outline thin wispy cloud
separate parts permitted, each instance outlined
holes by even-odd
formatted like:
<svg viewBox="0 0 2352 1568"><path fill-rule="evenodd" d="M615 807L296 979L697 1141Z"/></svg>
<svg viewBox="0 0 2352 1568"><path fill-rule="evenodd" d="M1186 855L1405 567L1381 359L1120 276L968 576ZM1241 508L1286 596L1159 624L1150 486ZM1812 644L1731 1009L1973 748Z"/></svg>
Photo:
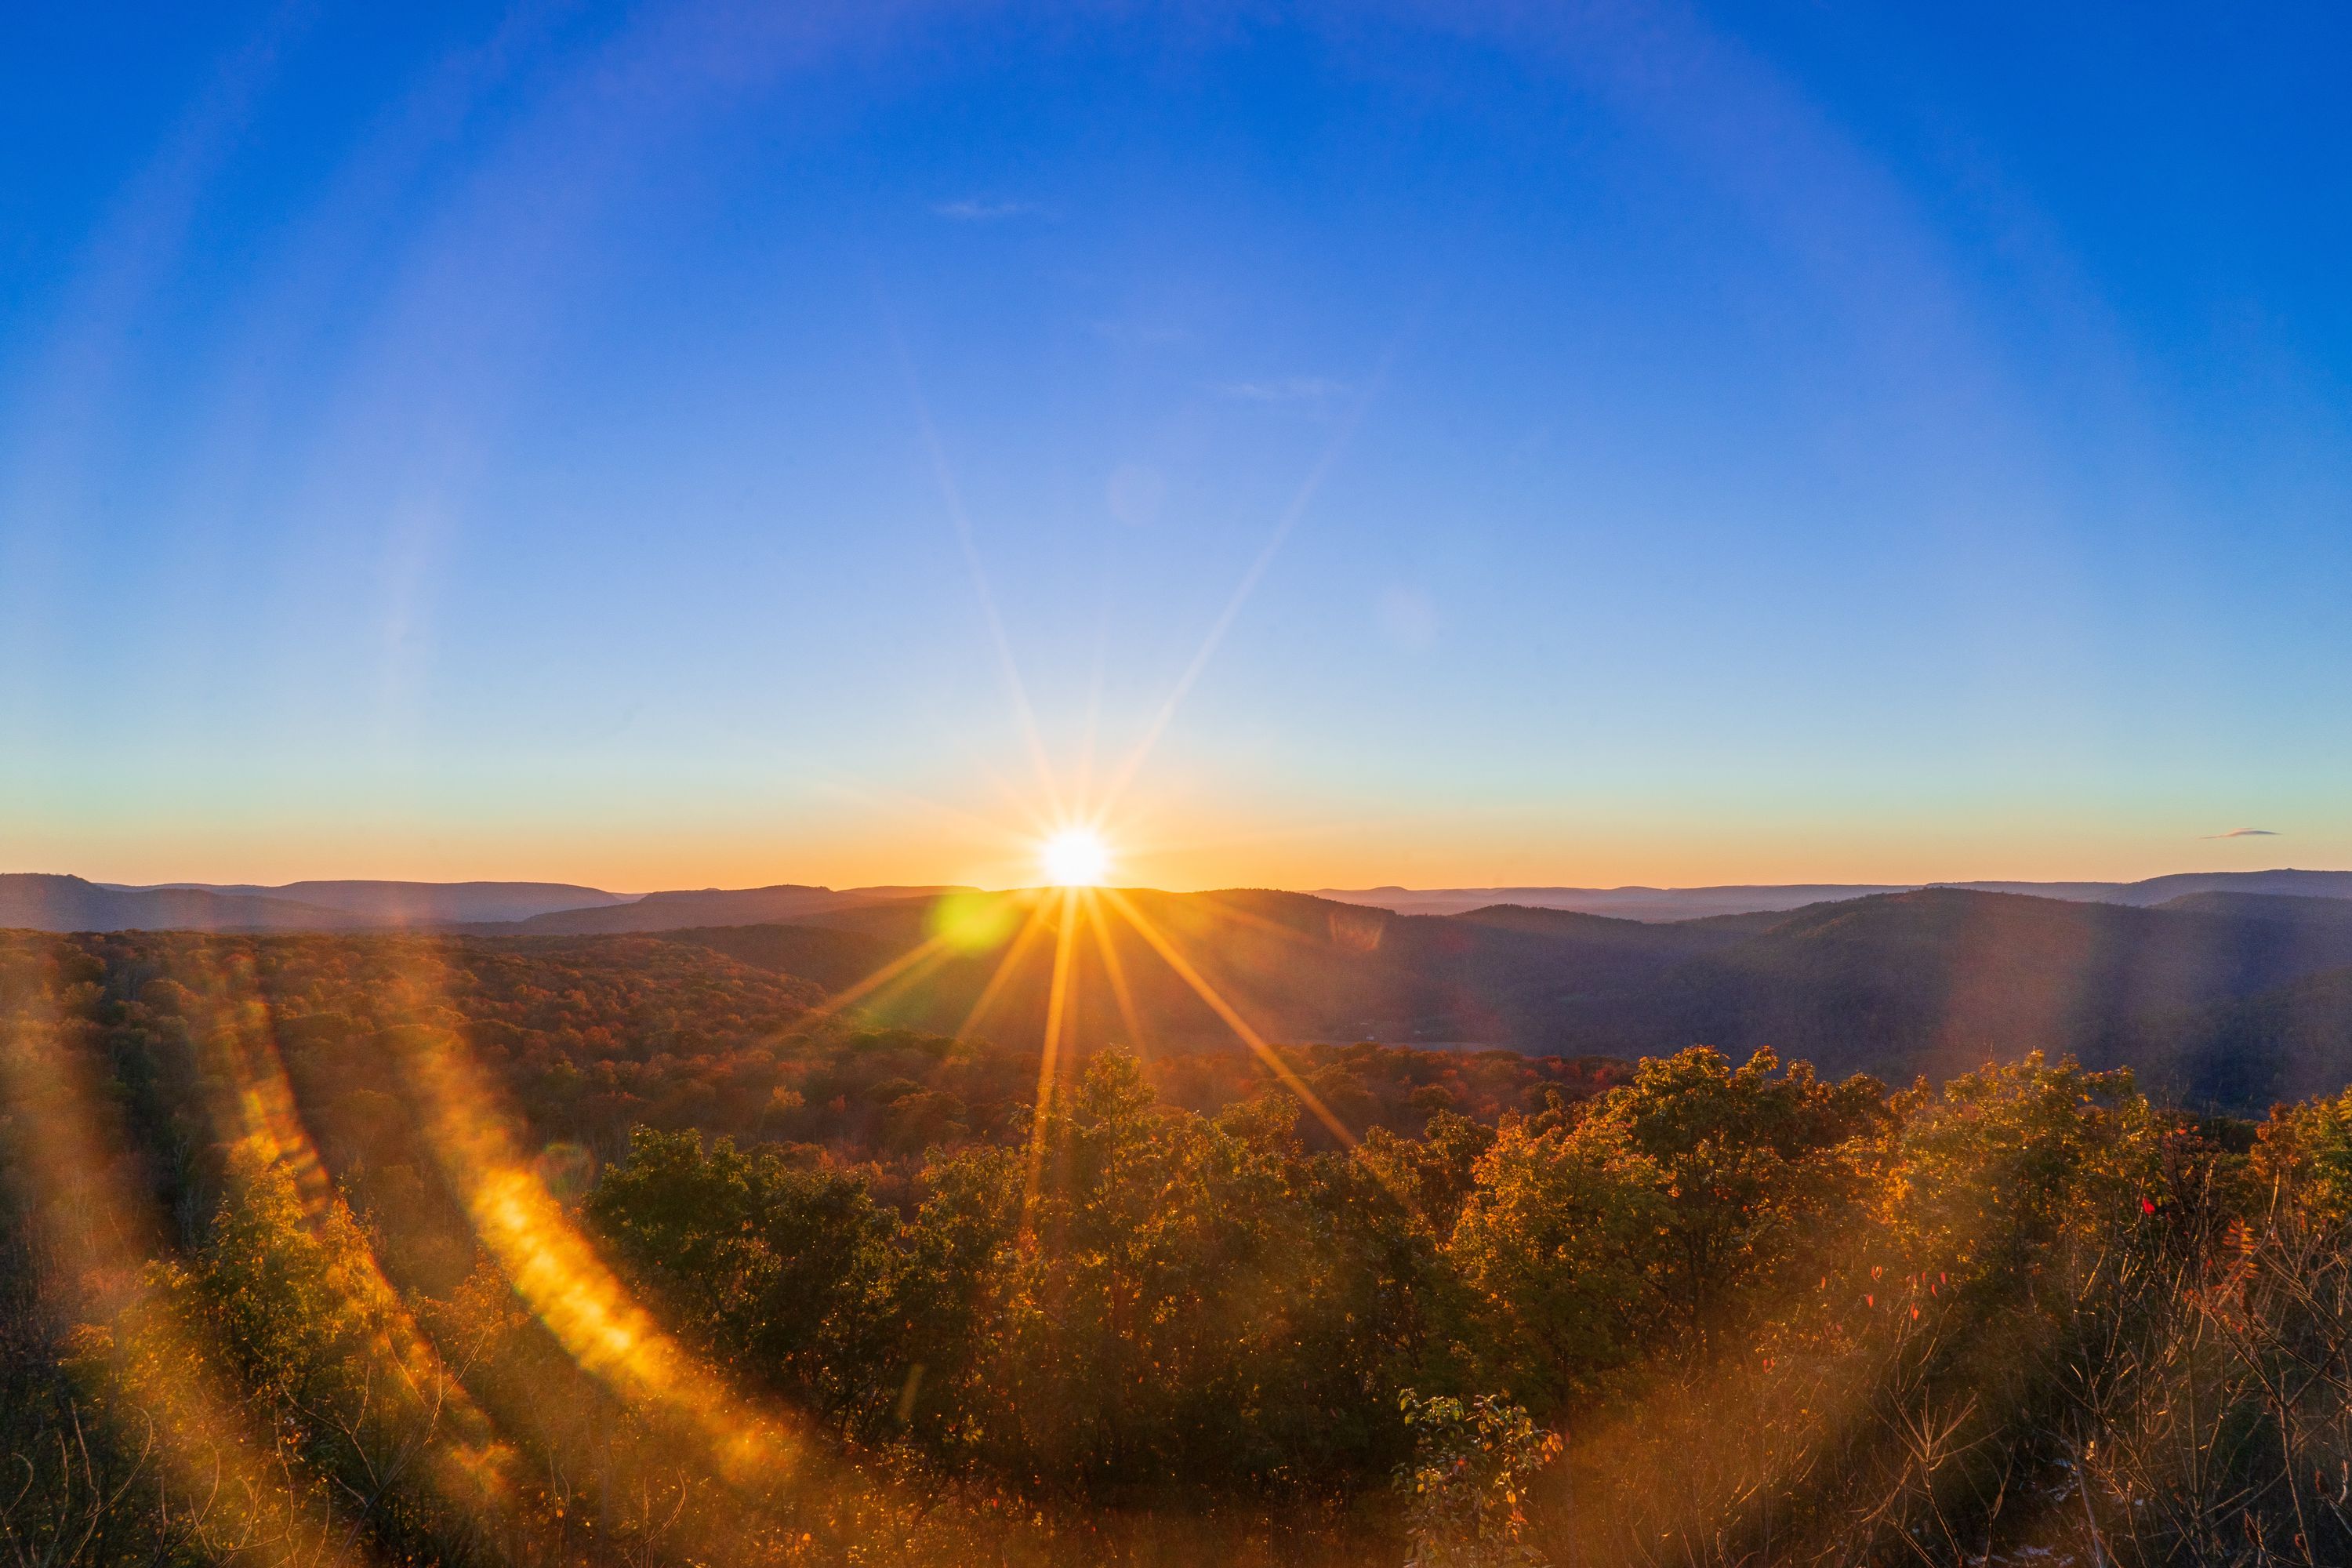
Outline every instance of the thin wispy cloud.
<svg viewBox="0 0 2352 1568"><path fill-rule="evenodd" d="M985 223L1037 214L1041 209L1034 203L1019 201L992 201L976 198L965 198L934 205L931 210L936 216L954 221Z"/></svg>
<svg viewBox="0 0 2352 1568"><path fill-rule="evenodd" d="M2239 827L2217 834L2200 836L2206 839L2229 839L2256 837L2275 837L2280 836L2276 830L2255 827Z"/></svg>
<svg viewBox="0 0 2352 1568"><path fill-rule="evenodd" d="M1354 389L1349 384L1328 377L1300 375L1222 384L1217 389L1222 395L1241 401L1266 404L1295 404L1320 402L1349 395Z"/></svg>

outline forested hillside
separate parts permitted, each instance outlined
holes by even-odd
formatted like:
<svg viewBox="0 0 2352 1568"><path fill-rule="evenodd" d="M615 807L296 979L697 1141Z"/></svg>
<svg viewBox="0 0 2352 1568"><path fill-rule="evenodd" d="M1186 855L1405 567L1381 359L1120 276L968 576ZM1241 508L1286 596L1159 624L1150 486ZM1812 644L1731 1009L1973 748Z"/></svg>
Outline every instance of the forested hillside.
<svg viewBox="0 0 2352 1568"><path fill-rule="evenodd" d="M2330 998L2352 982L2352 900L2242 891L2246 886L2332 887L2324 872L2131 883L2099 902L1942 888L1666 923L1506 904L1446 915L1412 915L1272 889L1177 894L1133 889L1068 903L1049 890L778 888L670 893L461 929L489 942L566 939L688 944L854 1000L862 1017L922 1034L1034 1041L1057 1005L1064 1037L1084 1050L1120 1043L1146 1054L1234 1048L1228 1005L1272 1040L1499 1047L1534 1055L1644 1057L1706 1042L1738 1056L1766 1047L1834 1072L1868 1071L1891 1083L1943 1077L2037 1049L2103 1068L2130 1065L2159 1098L2194 1108L2246 1115L2352 1080L2352 1031ZM110 890L68 878L0 878L0 911L98 928L157 921L206 930L397 924L433 911L566 897L549 887L298 884L287 889L347 905L331 910L236 890Z"/></svg>
<svg viewBox="0 0 2352 1568"><path fill-rule="evenodd" d="M893 1028L704 944L648 940L15 935L0 942L0 1187L5 1194L0 1430L20 1478L0 1504L0 1533L36 1561L508 1563L2329 1563L2352 1555L2352 1099L2324 1099L2253 1123L2170 1112L2122 1075L2029 1058L1917 1091L1692 1047L1642 1063L1380 1047L1067 1053Z"/></svg>
<svg viewBox="0 0 2352 1568"><path fill-rule="evenodd" d="M1643 1057L1706 1042L1738 1056L1766 1047L1838 1073L1866 1070L1892 1083L1947 1076L2038 1048L2101 1067L2133 1066L2160 1096L2200 1108L2259 1115L2275 1096L2299 1097L2352 1079L2352 1032L2304 999L2326 994L2326 974L2352 975L2352 902L2206 893L2161 909L1932 889L1663 925L1508 905L1452 916L1409 916L1276 891L1120 896L1216 990L1274 1039L1473 1043L1548 1054ZM832 987L861 962L872 972L940 940L943 918L982 929L982 939L950 947L862 1003L875 1016L920 1030L954 1033L977 1014L1008 1038L1039 1038L1051 1001L1056 910L1024 894L859 905L809 916L803 925L867 940L857 949L784 928L739 928L675 934ZM1228 1025L1133 922L1079 914L1065 1023L1082 1043L1231 1043Z"/></svg>

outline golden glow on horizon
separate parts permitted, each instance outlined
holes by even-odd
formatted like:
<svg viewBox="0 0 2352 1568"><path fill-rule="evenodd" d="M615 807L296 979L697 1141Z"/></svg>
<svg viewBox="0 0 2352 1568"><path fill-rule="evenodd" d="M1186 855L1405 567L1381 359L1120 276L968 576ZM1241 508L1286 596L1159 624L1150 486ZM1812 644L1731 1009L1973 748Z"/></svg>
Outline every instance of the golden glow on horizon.
<svg viewBox="0 0 2352 1568"><path fill-rule="evenodd" d="M1063 888L1099 886L1110 867L1109 852L1099 834L1090 828L1076 827L1060 830L1044 843L1040 850L1040 862L1048 884Z"/></svg>
<svg viewBox="0 0 2352 1568"><path fill-rule="evenodd" d="M68 871L99 882L143 885L186 881L269 886L307 879L555 881L622 892L796 883L835 887L963 885L998 889L1045 885L1039 852L1059 827L1079 821L1107 831L1118 884L1181 891L1234 888L1686 887L1770 883L1922 883L1933 880L2131 880L2179 871L2352 865L2352 829L2318 828L2277 839L2200 840L2215 813L2120 805L2103 821L2053 820L2022 804L1956 803L1932 821L1881 813L1847 799L1759 804L1660 793L1651 800L1569 799L1548 806L1436 811L1353 797L1317 799L1255 781L1189 776L1151 794L1139 785L1108 816L1100 801L1079 796L1059 818L1031 792L940 791L946 805L890 795L800 801L780 815L772 794L756 801L681 784L677 794L694 807L655 817L635 806L388 820L354 829L365 802L295 802L252 828L108 819L59 826L0 813L15 861L0 869ZM2310 815L2321 807L2297 800L2276 813Z"/></svg>

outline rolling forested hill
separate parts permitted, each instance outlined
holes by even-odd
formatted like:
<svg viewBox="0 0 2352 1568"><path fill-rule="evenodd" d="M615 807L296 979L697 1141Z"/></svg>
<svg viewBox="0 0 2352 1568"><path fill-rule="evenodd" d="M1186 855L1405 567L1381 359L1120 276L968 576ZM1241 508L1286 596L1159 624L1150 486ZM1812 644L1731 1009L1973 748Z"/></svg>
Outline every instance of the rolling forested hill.
<svg viewBox="0 0 2352 1568"><path fill-rule="evenodd" d="M1056 894L794 887L668 893L468 929L488 943L567 941L626 965L663 947L689 947L853 1001L877 1026L1027 1044L1044 1038L1059 953L1063 1039L1081 1052L1116 1042L1149 1050L1234 1047L1228 1010L1271 1041L1492 1047L1538 1055L1639 1058L1704 1042L1738 1057L1766 1046L1832 1072L1865 1071L1891 1082L1944 1077L2034 1048L2137 1069L2155 1090L2185 1102L2245 1112L2352 1080L2352 1023L2336 1002L2352 971L2352 900L2250 892L2187 878L2167 901L2061 900L1943 887L1668 923L1506 904L1449 915L1410 914L1277 890L1094 893L1066 906ZM121 890L61 877L0 879L0 923L102 929L164 923L194 930L380 929L397 913L478 906L486 896L544 902L562 889L481 887L432 897L403 884L317 885L346 908L200 889Z"/></svg>
<svg viewBox="0 0 2352 1568"><path fill-rule="evenodd" d="M1705 1042L1738 1056L1766 1046L1834 1072L1866 1071L1891 1081L1942 1077L2034 1048L2138 1068L2152 1084L2190 1101L2257 1111L2273 1086L2303 1093L2352 1078L2352 1037L2301 996L2327 994L2317 977L2352 969L2352 906L2335 900L2204 893L2163 909L1927 889L1769 913L1654 925L1563 911L1501 907L1453 917L1405 916L1280 892L1127 895L1138 913L1256 1029L1272 1038L1488 1045L1541 1053L1640 1058ZM1076 1041L1204 1044L1232 1037L1221 1017L1134 928L1108 911L1080 918L1069 947L1072 983L1062 1005ZM1032 935L945 956L864 1000L874 1016L905 1026L954 1033L969 1021L1004 1038L1037 1038L1045 1028L1058 922L1049 903ZM869 954L876 967L922 944L935 918L929 901L901 901L820 913L824 929L870 941L857 956L778 931L693 934L753 963L833 984ZM2259 1068L2230 1065L2240 1047L2262 1054Z"/></svg>

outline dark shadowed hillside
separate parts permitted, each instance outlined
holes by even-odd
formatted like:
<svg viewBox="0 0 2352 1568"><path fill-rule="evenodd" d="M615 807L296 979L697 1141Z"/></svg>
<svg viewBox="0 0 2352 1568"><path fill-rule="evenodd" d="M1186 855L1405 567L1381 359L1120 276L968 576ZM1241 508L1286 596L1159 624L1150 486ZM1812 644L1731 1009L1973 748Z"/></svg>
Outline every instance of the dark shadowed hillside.
<svg viewBox="0 0 2352 1568"><path fill-rule="evenodd" d="M2104 1065L2165 1066L2126 1051L2136 1020L2223 1006L2352 961L2352 922L2335 920L2328 905L2290 920L2265 900L2252 911L2134 908L1943 889L1825 904L1783 916L1741 916L1678 927L1695 946L1704 931L1737 938L1621 987L1549 998L1539 1034L1513 1041L1529 1047L1645 1054L1701 1041L1738 1054L1766 1045L1834 1072L1864 1070L1897 1082L1921 1072L1937 1078L2032 1048L2074 1052Z"/></svg>
<svg viewBox="0 0 2352 1568"><path fill-rule="evenodd" d="M1408 916L1283 892L1127 893L1076 909L1066 944L1058 899L992 895L997 930L966 949L940 943L936 903L909 900L834 910L810 919L872 942L862 952L765 928L695 936L751 963L835 985L864 959L910 955L903 972L860 1000L873 1015L906 1027L1040 1038L1051 1004L1055 952L1066 951L1066 1025L1075 1044L1207 1045L1234 1038L1229 1025L1156 944L1116 912L1122 899L1208 988L1267 1038L1490 1044L1544 1053L1640 1057L1705 1042L1738 1056L1767 1046L1833 1072L1867 1071L1894 1081L1949 1074L2036 1048L2141 1068L2160 1080L2207 1083L2202 1099L2258 1110L2257 1082L2299 1082L2334 1071L2310 1021L2283 1034L2274 1069L2239 1079L2218 1068L2228 1049L2205 1039L2227 1010L2352 962L2352 907L2322 900L2198 894L2189 907L2149 909L1930 889L1769 913L1654 925L1558 910L1500 907L1450 917Z"/></svg>
<svg viewBox="0 0 2352 1568"><path fill-rule="evenodd" d="M1867 1070L1887 1078L1954 1073L1992 1057L2039 1047L2106 1058L2126 1020L2245 998L2300 976L2352 962L2352 928L1932 889L1799 911L1720 952L1691 960L1651 993L1569 1013L1550 1040L1685 1037L1737 1051L1764 1044L1818 1061L1826 1071Z"/></svg>
<svg viewBox="0 0 2352 1568"><path fill-rule="evenodd" d="M2182 1103L2245 1112L2336 1091L2352 1078L2352 967L2309 975L2257 995L2209 1007L2131 1021L2104 1054L2135 1064L2153 1091Z"/></svg>
<svg viewBox="0 0 2352 1568"><path fill-rule="evenodd" d="M1187 895L1132 890L1077 908L1066 938L1072 983L1065 1002L1076 1040L1199 1044L1233 1039L1232 1030L1154 942L1117 911L1121 900L1209 987L1267 1037L1521 1045L1536 1037L1562 998L1645 987L1688 952L1721 940L1711 931L1570 915L1573 928L1547 924L1547 910L1485 921L1390 913L1286 892L1246 889ZM947 950L865 1002L868 1009L908 1026L954 1032L967 1023L1005 1037L1036 1037L1044 1029L1055 953L1066 926L1056 897L998 895L1000 941ZM849 909L814 917L827 926L870 933L905 952L930 936L934 907L927 900Z"/></svg>
<svg viewBox="0 0 2352 1568"><path fill-rule="evenodd" d="M2252 893L2242 891L2203 891L2176 897L2156 907L2169 910L2321 927L2352 924L2352 900L2326 897Z"/></svg>

